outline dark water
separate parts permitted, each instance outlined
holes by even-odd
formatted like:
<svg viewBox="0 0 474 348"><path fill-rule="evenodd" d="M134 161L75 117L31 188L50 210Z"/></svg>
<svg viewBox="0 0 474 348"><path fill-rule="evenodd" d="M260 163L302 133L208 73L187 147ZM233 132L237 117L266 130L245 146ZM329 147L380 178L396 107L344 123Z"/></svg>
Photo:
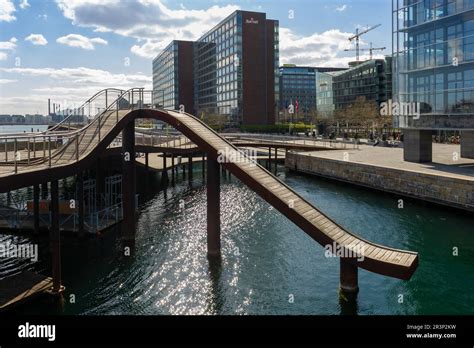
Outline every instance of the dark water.
<svg viewBox="0 0 474 348"><path fill-rule="evenodd" d="M62 304L53 304L49 297L16 309L18 313L113 314L342 314L348 313L371 314L474 314L474 218L441 208L405 201L404 209L397 209L398 198L328 181L280 172L288 184L341 224L367 239L393 247L417 251L420 255L420 266L411 281L402 281L359 270L360 291L356 303L348 303L338 295L339 259L324 257L324 249L269 205L235 179L224 181L221 192L222 228L222 260L220 264L209 263L206 254L206 191L197 172L192 190L185 181L163 192L141 179L150 198L141 206L134 257L124 257L119 230L110 230L99 238L81 242L72 238L65 238L62 249L63 282L67 289ZM28 263L0 259L0 275L15 268L28 267ZM44 254L35 269L49 273L48 256ZM459 256L453 256L453 247L459 247ZM13 237L0 235L4 241ZM72 293L76 303L70 303ZM403 303L398 302L403 294Z"/></svg>

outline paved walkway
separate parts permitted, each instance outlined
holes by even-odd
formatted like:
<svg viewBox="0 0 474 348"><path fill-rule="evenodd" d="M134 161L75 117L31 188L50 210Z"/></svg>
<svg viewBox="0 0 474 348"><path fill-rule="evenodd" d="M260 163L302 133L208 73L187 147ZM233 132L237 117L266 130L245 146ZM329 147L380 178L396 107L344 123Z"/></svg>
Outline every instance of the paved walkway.
<svg viewBox="0 0 474 348"><path fill-rule="evenodd" d="M383 167L392 168L415 172L470 180L474 180L474 159L470 159L460 158L460 145L438 144L433 144L433 163L417 163L405 162L403 159L403 148L398 148L376 147L364 145L360 145L358 150L349 148L343 150L321 151L299 152L300 155L308 155L321 158L345 161Z"/></svg>

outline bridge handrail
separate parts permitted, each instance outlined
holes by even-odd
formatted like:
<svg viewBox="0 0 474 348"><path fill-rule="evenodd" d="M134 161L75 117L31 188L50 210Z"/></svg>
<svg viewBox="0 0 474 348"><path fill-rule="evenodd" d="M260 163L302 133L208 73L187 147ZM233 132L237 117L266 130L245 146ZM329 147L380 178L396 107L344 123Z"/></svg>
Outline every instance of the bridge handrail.
<svg viewBox="0 0 474 348"><path fill-rule="evenodd" d="M78 161L80 157L78 139L80 134L84 132L90 127L99 123L98 127L99 137L100 139L100 124L103 116L115 105L118 116L119 103L125 94L138 89L136 88L132 88L126 91L120 90L122 93L103 111L98 113L88 124L81 128L73 131L57 132L43 132L42 134L34 133L15 135L8 134L4 136L0 136L0 143L5 143L5 154L6 152L5 162L0 163L0 164L11 163L14 165L14 172L17 174L18 164L37 165L48 161L51 166L52 159L62 154L67 149L70 140L76 140L75 143L77 154L76 158ZM30 160L30 140L33 139L33 144L40 143L35 140L38 139L43 139L43 150L44 156L39 159ZM16 156L18 140L26 140L28 144L28 155L27 160L19 160ZM8 148L7 143L12 140L14 143L14 155L13 161L9 162L7 158ZM56 148L54 152L51 151L51 145L52 141L58 142L58 140L67 141L60 149ZM116 89L106 89L97 93L86 102L83 106L104 92L110 90L118 90ZM46 154L45 143L48 138L48 154ZM144 89L138 88L139 91Z"/></svg>
<svg viewBox="0 0 474 348"><path fill-rule="evenodd" d="M239 140L246 140L258 142L264 142L265 140L269 140L275 142L286 143L290 143L296 145L304 145L304 146L313 144L315 147L319 143L323 143L323 145L329 144L329 148L338 148L338 143L345 149L347 145L352 145L354 149L359 146L360 142L356 141L355 139L351 140L325 139L319 139L304 137L299 137L283 135L262 134L246 133L226 133L226 136L235 137Z"/></svg>
<svg viewBox="0 0 474 348"><path fill-rule="evenodd" d="M26 139L50 137L52 138L57 137L63 138L78 134L89 127L104 114L108 111L112 111L111 107L113 107L123 96L131 91L137 90L141 90L141 88L132 88L128 90L120 90L114 88L110 89L105 89L97 93L81 106L85 105L100 94L108 90L112 90L121 91L122 93L118 95L117 99L110 103L107 108L100 112L93 118L91 122L79 129L72 131L63 131L55 132L50 130L39 133L14 133L0 134L0 144L2 139ZM57 126L64 122L66 119L57 124ZM48 135L48 132L53 133Z"/></svg>
<svg viewBox="0 0 474 348"><path fill-rule="evenodd" d="M79 110L84 110L84 109L87 104L91 104L93 100L97 99L100 95L105 93L107 97L107 92L122 92L125 90L114 88L107 88L98 92L91 97L86 101L79 107L74 109ZM57 128L61 125L67 122L71 118L78 115L75 115L71 114L48 130L46 131L52 131ZM94 117L94 118L102 112L99 111ZM89 113L88 119L90 119L90 115ZM105 106L107 107L108 102ZM68 110L68 108L65 109Z"/></svg>
<svg viewBox="0 0 474 348"><path fill-rule="evenodd" d="M79 115L71 114L61 121L50 128L44 131L40 132L34 132L12 133L0 134L0 139L9 138L26 138L36 136L42 136L45 134L52 133L67 132L69 131L54 131L62 125L70 121L71 118L78 116ZM106 88L96 93L86 101L79 107L73 109L80 110L84 110L87 104L90 104L101 95L105 93L112 92L122 92L125 90L114 88ZM98 114L104 111L100 111L93 117L95 118Z"/></svg>
<svg viewBox="0 0 474 348"><path fill-rule="evenodd" d="M123 96L131 91L138 89L136 88L132 88L126 91L120 90L122 93L118 95L116 99L110 104L105 109L105 110L99 113L94 117L90 123L79 129L71 132L66 132L67 139L72 138L78 137L81 133L85 132L88 128L92 127L95 123L99 123L98 128L99 139L100 137L100 129L101 125L100 124L102 116L108 113L115 104L118 114L119 108L119 101L123 100ZM54 156L49 156L49 162L52 158L61 154L61 150L55 152ZM79 154L78 159L81 157ZM66 147L62 150L64 151Z"/></svg>
<svg viewBox="0 0 474 348"><path fill-rule="evenodd" d="M392 251L402 252L408 254L417 255L417 253L409 251L397 249L380 245L364 239L352 233L347 229L337 223L331 218L316 208L314 204L310 202L300 194L299 194L292 188L258 163L258 161L247 155L244 151L240 150L233 144L215 131L200 119L192 115L185 113L181 113L191 120L191 119L197 124L201 125L206 131L202 135L198 135L199 131L194 132L195 137L202 137L204 141L207 133L213 135L220 140L219 142L221 146L213 146L217 151L227 150L227 148L233 149L236 153L240 153L248 162L240 162L241 163L252 163L264 173L275 180L275 183L284 187L295 196L298 201L306 204L310 207L314 207L317 211L320 214L330 221L334 225L339 227L343 231L354 238L369 245ZM112 114L115 110L117 114L116 122L112 125L109 123L106 124L113 127L108 129L109 133L114 127L117 127L118 121L123 119L128 114L121 114L119 119L119 110L133 110L134 108L133 102L128 104L125 109L120 108L120 102L118 98L115 104L116 110L107 108L105 112L101 114L89 124L80 130L82 132L93 124L98 122L98 126L97 130L100 132L101 115L106 115L108 120L116 115ZM263 183L258 181L259 174L255 175L248 173L246 175L255 182L250 185L253 186L258 193L257 186L265 190L264 198L267 193L272 194L272 191ZM177 116L180 114L177 110L162 109L163 113L167 113L176 120L177 128L178 128L179 123L183 123L186 127L186 121L182 120ZM285 201L284 197L279 197L275 194L276 198L282 203ZM96 146L100 145L104 138L99 138L99 142L94 145L93 151ZM245 173L246 169L241 167L236 173ZM127 92L132 94L132 100L135 89L131 89ZM285 212L286 210L280 205L275 204L273 205L280 206L280 211ZM139 93L143 98L144 89L140 89ZM212 147L212 136L207 143ZM326 234L325 235L333 241L337 240ZM133 122L135 116L129 118L129 122ZM323 234L325 234L325 232L317 227L318 231ZM193 123L188 127L192 133ZM145 103L139 107L141 109L145 108ZM339 243L340 246L344 248L347 247L343 244ZM82 158L81 157L76 157L77 162ZM86 147L87 151L89 151L91 147ZM239 162L233 161L236 166ZM295 221L295 218L290 217L291 220ZM227 162L222 164L226 167ZM151 103L151 108L153 108L153 103ZM125 96L123 92L121 96ZM51 154L49 159L51 162ZM382 261L386 263L390 261ZM286 212L285 215L289 216ZM115 129L117 132L119 129ZM76 131L75 134L79 134ZM93 144L92 142L87 144ZM232 169L232 165L231 167L228 169ZM76 139L76 145L77 143L77 138Z"/></svg>
<svg viewBox="0 0 474 348"><path fill-rule="evenodd" d="M264 167L259 164L258 161L250 158L242 151L238 149L235 145L231 143L226 141L227 144L235 150L239 152L248 159L265 172L277 180L279 184L280 184L289 190L294 193L305 203L313 207L314 205L299 194L294 191L295 190L281 180L268 170ZM344 231L354 237L370 245L377 247L388 249L395 251L416 254L418 253L405 250L398 249L391 247L380 245L376 243L367 240L359 236L354 234L347 229L336 222L331 218L318 209L319 213L328 219ZM222 138L219 134L201 120L193 115L185 113L186 115L193 118L199 122L210 131L214 134L221 138ZM171 111L177 112L175 109Z"/></svg>

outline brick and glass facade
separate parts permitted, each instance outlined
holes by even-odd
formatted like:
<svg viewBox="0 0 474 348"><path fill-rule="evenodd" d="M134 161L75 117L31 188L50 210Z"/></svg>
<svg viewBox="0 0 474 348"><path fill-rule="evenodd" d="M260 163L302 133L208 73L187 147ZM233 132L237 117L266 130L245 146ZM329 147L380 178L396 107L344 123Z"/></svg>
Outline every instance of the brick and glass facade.
<svg viewBox="0 0 474 348"><path fill-rule="evenodd" d="M226 124L233 126L244 124L274 124L278 107L278 68L279 64L278 21L266 19L266 14L262 13L243 11L236 11L222 21L192 44L192 54L181 54L182 48L178 47L178 53L171 70L175 71L174 78L185 77L173 85L175 97L184 89L192 88L192 109L186 107L186 111L204 118L209 115L215 115L224 118ZM166 49L153 62L154 89L159 89L163 85L168 88L171 84L166 74L155 74L155 71L160 72L167 61L159 58L165 54ZM192 74L180 74L180 63L186 61L185 67L192 66ZM178 95L178 100L174 105L184 104ZM189 97L188 91L182 94L185 99Z"/></svg>

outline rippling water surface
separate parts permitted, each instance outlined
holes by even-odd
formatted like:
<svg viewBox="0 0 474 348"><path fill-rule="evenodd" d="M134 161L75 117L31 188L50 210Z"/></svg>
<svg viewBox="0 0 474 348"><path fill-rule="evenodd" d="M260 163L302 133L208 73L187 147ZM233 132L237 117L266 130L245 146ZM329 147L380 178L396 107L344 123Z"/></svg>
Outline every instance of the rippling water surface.
<svg viewBox="0 0 474 348"><path fill-rule="evenodd" d="M282 172L278 174L302 195L350 230L372 241L398 248L413 250L420 252L420 266L412 279L406 282L359 270L360 291L356 304L347 303L338 296L339 259L324 257L324 249L269 205L235 179L223 181L221 190L222 234L222 259L219 264L206 258L206 192L198 172L191 189L186 181L163 192L144 184L149 199L142 203L138 224L134 257L124 256L118 229L109 231L99 238L82 242L68 237L62 245L63 281L67 289L64 303L52 306L48 297L16 310L21 313L109 314L343 314L348 313L371 314L474 314L474 261L473 218L448 210L406 201L404 209L396 208L399 198L322 180ZM30 263L0 259L0 277L16 269L32 267ZM43 254L40 262L35 265L36 270L48 272L50 258ZM0 234L0 242L15 238L28 243L28 237L13 237ZM459 247L459 256L453 256L453 247ZM76 304L69 303L71 294L75 294ZM399 303L399 295L403 295L403 303Z"/></svg>

